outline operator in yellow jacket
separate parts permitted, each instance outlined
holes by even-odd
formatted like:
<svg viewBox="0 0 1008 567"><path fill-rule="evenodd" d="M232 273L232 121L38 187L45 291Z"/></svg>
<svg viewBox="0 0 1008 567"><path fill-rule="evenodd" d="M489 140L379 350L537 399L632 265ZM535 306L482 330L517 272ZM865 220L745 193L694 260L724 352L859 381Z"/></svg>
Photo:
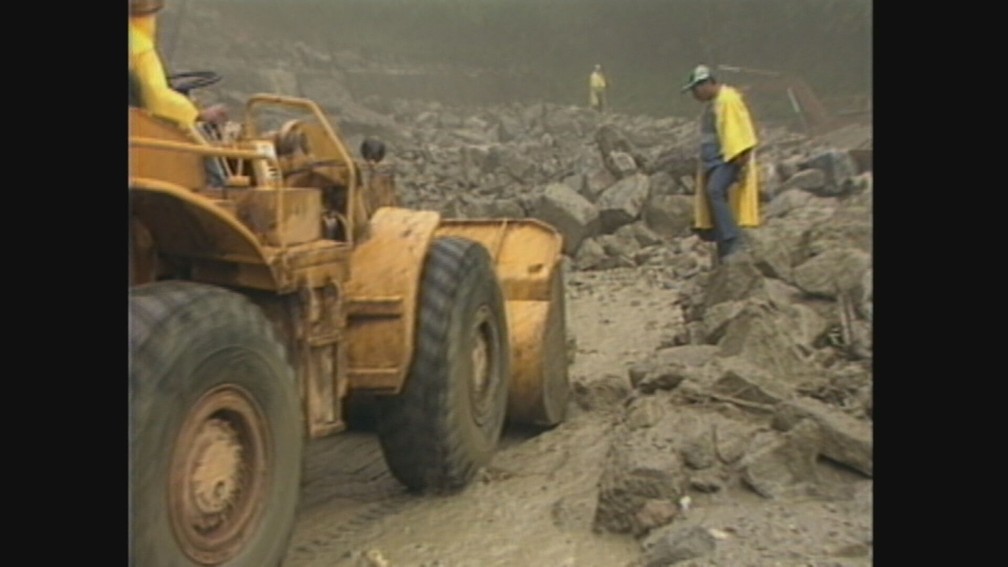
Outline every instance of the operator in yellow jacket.
<svg viewBox="0 0 1008 567"><path fill-rule="evenodd" d="M186 96L172 89L169 84L160 58L155 48L156 28L156 14L163 6L163 0L130 0L129 35L129 70L131 85L139 99L141 106L153 114L173 121L184 127L194 126L197 120L206 122L221 123L227 120L227 112L223 105L212 105L201 110Z"/></svg>
<svg viewBox="0 0 1008 567"><path fill-rule="evenodd" d="M756 227L760 224L759 211L758 174L754 154L758 141L749 111L739 92L730 86L718 83L706 65L698 65L691 74L681 91L691 91L696 100L705 103L700 122L700 161L694 201L694 228L702 233L712 231L720 260L726 260L745 248L741 227Z"/></svg>

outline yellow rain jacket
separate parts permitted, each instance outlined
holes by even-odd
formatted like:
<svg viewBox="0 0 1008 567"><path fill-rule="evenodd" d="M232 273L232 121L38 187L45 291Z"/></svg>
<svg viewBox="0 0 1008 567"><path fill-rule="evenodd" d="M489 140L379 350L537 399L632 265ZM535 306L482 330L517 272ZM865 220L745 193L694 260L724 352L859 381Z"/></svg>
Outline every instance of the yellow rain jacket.
<svg viewBox="0 0 1008 567"><path fill-rule="evenodd" d="M744 171L744 179L729 190L729 205L740 227L757 227L760 223L758 173L755 150L758 141L753 123L748 110L739 92L726 85L722 85L716 98L709 103L713 105L719 142L722 150L724 161L729 161L747 149L753 149L749 162ZM713 223L706 194L706 176L702 163L698 168L694 205L694 227L700 229L713 229Z"/></svg>
<svg viewBox="0 0 1008 567"><path fill-rule="evenodd" d="M136 76L144 108L155 115L163 117L185 126L193 126L199 114L197 107L190 99L170 87L160 59L155 49L155 22L154 15L129 17L129 71Z"/></svg>

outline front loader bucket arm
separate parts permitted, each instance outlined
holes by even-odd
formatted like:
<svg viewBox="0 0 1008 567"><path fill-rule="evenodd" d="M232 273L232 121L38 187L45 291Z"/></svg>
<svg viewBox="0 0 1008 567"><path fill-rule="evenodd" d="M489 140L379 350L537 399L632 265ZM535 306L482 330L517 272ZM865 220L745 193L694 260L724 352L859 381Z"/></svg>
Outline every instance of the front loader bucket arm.
<svg viewBox="0 0 1008 567"><path fill-rule="evenodd" d="M569 396L564 280L562 270L562 237L555 229L535 219L494 219L452 220L442 219L435 236L457 236L479 242L490 252L505 296L511 348L511 378L509 388L508 414L512 421L542 425L553 425L563 420Z"/></svg>

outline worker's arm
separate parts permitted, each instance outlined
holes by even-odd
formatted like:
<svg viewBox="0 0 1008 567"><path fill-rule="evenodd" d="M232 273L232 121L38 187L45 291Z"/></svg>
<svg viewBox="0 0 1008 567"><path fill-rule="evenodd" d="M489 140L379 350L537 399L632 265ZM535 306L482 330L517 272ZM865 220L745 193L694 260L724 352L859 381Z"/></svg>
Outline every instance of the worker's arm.
<svg viewBox="0 0 1008 567"><path fill-rule="evenodd" d="M193 125L201 113L189 98L174 90L169 86L157 52L152 49L133 56L133 70L137 77L144 106L148 110L154 114L171 120L183 125Z"/></svg>

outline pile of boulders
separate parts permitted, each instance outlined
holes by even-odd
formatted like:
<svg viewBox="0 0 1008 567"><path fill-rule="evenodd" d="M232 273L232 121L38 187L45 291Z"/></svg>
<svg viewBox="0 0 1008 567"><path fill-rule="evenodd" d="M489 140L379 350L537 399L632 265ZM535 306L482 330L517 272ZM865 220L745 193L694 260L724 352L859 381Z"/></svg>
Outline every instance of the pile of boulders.
<svg viewBox="0 0 1008 567"><path fill-rule="evenodd" d="M618 116L600 117L587 110L543 104L532 108L500 108L468 113L429 106L414 118L421 141L403 146L397 168L402 198L412 206L434 208L451 217L534 217L548 222L563 234L570 268L579 271L661 264L680 291L683 326L671 344L627 368L631 391L620 414L598 489L594 528L638 536L648 557L696 556L716 546L716 538L692 525L677 531L675 522L693 497L741 487L772 500L850 498L857 487L822 473L823 461L872 478L872 178L844 148L824 146L784 131L764 130L765 149L759 151L764 224L747 232L749 252L741 262L712 267L710 246L692 233L695 126L690 120L651 120Z"/></svg>

